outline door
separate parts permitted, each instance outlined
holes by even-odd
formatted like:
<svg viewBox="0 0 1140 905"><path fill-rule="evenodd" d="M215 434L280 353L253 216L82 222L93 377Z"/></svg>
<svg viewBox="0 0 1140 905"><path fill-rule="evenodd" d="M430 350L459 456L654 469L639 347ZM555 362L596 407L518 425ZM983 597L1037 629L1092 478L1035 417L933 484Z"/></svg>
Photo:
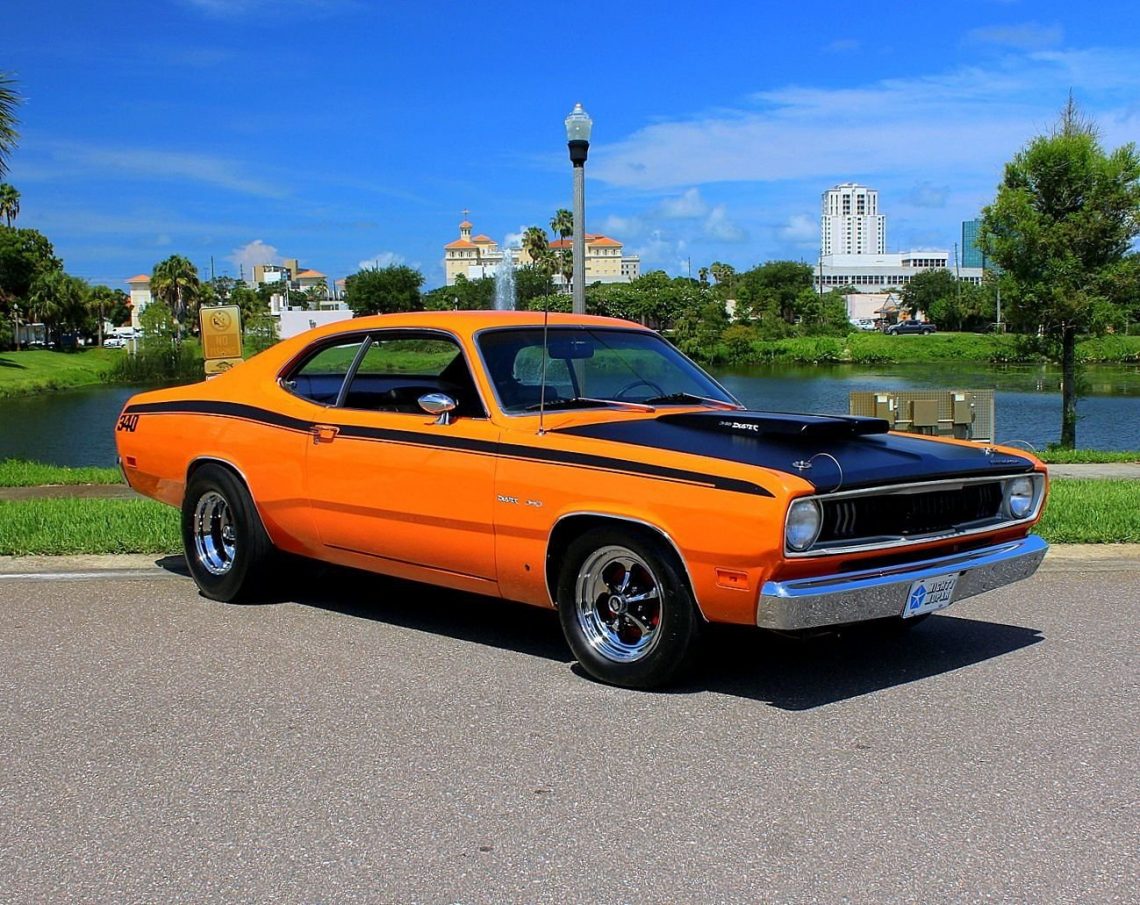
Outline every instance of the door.
<svg viewBox="0 0 1140 905"><path fill-rule="evenodd" d="M494 579L493 490L498 431L489 421L459 344L445 333L418 331L383 331L369 335L335 404L324 411L322 421L314 425L306 463L307 494L321 543L331 548L483 579ZM419 407L419 397L441 391L458 403L449 419L430 416Z"/></svg>

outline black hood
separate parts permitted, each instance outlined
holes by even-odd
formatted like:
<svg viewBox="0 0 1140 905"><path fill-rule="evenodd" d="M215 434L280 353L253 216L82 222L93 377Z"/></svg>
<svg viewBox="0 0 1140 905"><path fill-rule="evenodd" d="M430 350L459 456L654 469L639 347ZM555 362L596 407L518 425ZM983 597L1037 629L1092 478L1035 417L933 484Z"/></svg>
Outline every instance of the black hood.
<svg viewBox="0 0 1140 905"><path fill-rule="evenodd" d="M806 479L822 492L946 478L1031 472L1034 464L1026 458L993 452L986 448L943 443L915 435L888 434L888 422L876 418L742 411L663 414L655 418L592 424L561 429L563 433L711 457L778 470Z"/></svg>

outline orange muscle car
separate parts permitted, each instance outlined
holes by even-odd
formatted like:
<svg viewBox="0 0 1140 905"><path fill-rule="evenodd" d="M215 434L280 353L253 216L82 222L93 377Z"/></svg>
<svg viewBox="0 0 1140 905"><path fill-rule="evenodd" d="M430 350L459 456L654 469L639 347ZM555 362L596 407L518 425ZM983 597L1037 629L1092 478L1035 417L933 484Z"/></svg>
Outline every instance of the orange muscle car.
<svg viewBox="0 0 1140 905"><path fill-rule="evenodd" d="M117 423L118 453L127 481L139 492L180 508L186 559L203 595L226 601L259 594L277 551L556 609L571 649L587 672L607 682L642 688L673 678L707 622L740 623L789 632L879 619L907 626L936 609L1033 574L1047 546L1028 531L1039 518L1048 488L1044 465L1019 450L891 433L879 419L750 411L658 334L635 324L603 318L519 312L435 312L361 318L317 329L283 342L207 383L142 393L128 401Z"/></svg>

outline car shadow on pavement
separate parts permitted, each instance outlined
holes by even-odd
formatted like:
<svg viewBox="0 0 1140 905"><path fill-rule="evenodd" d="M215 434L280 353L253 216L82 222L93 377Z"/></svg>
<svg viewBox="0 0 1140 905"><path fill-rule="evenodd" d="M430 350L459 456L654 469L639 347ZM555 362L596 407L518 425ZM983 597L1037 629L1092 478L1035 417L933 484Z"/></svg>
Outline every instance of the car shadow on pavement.
<svg viewBox="0 0 1140 905"><path fill-rule="evenodd" d="M869 625L809 637L788 637L747 628L714 626L709 629L691 677L677 691L711 691L759 700L784 710L802 711L936 676L993 659L1044 641L1041 630L974 619L937 614L910 629Z"/></svg>
<svg viewBox="0 0 1140 905"><path fill-rule="evenodd" d="M709 626L704 633L701 646L686 677L663 693L711 692L753 699L787 711L802 711L921 680L1000 657L1043 641L1041 630L936 613L911 629L870 625L807 636L785 636L741 626ZM593 681L575 662L564 640L556 614L552 610L306 561L286 569L280 593L269 593L261 605L293 603L569 664L581 681ZM169 556L157 561L156 566L190 577L182 556Z"/></svg>

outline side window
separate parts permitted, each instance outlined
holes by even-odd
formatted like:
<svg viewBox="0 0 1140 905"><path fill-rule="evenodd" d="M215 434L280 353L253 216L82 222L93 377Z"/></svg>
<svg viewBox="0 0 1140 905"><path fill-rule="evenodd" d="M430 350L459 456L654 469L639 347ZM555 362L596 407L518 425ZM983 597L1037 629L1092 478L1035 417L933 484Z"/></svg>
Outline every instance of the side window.
<svg viewBox="0 0 1140 905"><path fill-rule="evenodd" d="M323 405L334 405L350 368L364 342L364 338L357 338L349 342L323 347L307 358L282 382L284 386L297 395Z"/></svg>
<svg viewBox="0 0 1140 905"><path fill-rule="evenodd" d="M380 411L424 415L417 400L429 393L444 393L457 400L456 416L486 417L473 380L460 348L454 341L434 335L419 336L404 334L375 334L349 385L344 401L344 407Z"/></svg>

